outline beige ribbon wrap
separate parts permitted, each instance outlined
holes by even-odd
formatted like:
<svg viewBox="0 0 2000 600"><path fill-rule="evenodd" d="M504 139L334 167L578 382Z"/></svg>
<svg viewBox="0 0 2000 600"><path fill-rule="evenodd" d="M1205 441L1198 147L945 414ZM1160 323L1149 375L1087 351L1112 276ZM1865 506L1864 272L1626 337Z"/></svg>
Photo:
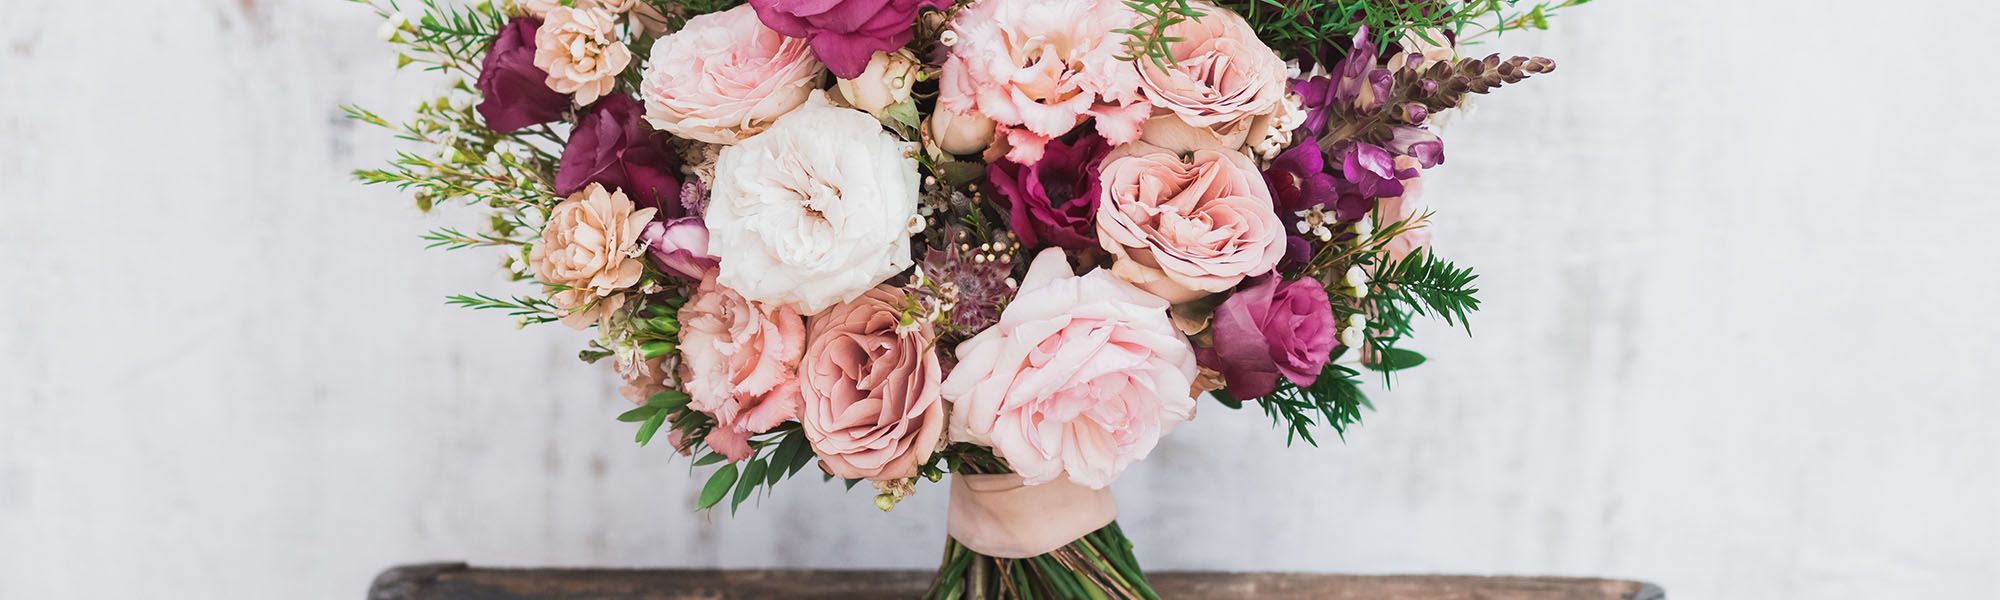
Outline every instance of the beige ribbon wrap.
<svg viewBox="0 0 2000 600"><path fill-rule="evenodd" d="M963 545L982 555L1013 559L1028 558L1054 551L1112 522L1116 516L1116 506L1108 489L1093 489L1073 483L1063 477L1044 485L1026 486L1019 474L953 475L948 505L948 534Z"/></svg>

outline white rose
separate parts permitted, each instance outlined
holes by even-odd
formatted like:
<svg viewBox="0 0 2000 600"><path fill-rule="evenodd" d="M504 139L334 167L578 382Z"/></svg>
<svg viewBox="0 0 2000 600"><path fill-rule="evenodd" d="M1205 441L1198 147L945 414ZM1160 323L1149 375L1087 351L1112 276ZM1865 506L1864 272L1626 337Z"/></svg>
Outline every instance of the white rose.
<svg viewBox="0 0 2000 600"><path fill-rule="evenodd" d="M802 315L812 315L854 298L912 265L908 226L917 213L920 177L912 146L883 130L877 119L861 111L833 106L821 91L814 91L805 104L777 120L767 131L721 150L705 222L710 232L710 250L720 261L718 282L752 301L789 305Z"/></svg>

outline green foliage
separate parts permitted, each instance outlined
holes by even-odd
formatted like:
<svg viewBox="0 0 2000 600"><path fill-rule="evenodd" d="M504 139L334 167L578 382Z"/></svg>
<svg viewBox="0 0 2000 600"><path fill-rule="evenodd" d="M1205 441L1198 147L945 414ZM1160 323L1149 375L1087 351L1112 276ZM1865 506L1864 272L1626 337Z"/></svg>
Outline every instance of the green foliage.
<svg viewBox="0 0 2000 600"><path fill-rule="evenodd" d="M1468 314L1479 309L1478 290L1474 285L1479 276L1468 267L1459 267L1447 260L1439 258L1428 249L1421 249L1397 261L1386 262L1372 274L1370 287L1373 293L1368 299L1377 311L1408 311L1417 315L1439 318L1452 325L1463 327L1470 333ZM1397 327L1401 331L1407 332L1406 327Z"/></svg>
<svg viewBox="0 0 2000 600"><path fill-rule="evenodd" d="M1342 438L1349 427L1360 422L1362 408L1374 408L1360 387L1359 373L1350 367L1330 361L1323 369L1318 379L1311 386L1299 387L1281 377L1276 391L1255 401L1276 424L1281 424L1288 430L1287 443L1301 439L1314 446L1319 445L1312 432L1316 426L1330 427Z"/></svg>
<svg viewBox="0 0 2000 600"><path fill-rule="evenodd" d="M1113 32L1127 36L1124 42L1127 51L1120 57L1127 61L1151 60L1158 66L1164 68L1175 62L1169 45L1182 39L1168 35L1169 28L1190 19L1197 19L1204 14L1188 0L1124 0L1124 4L1140 16L1140 21L1136 27L1117 29Z"/></svg>
<svg viewBox="0 0 2000 600"><path fill-rule="evenodd" d="M558 320L562 314L561 310L545 299L533 297L517 296L510 299L500 299L482 293L467 295L455 295L447 297L447 304L478 310L501 310L512 316L519 318L522 324L539 324Z"/></svg>

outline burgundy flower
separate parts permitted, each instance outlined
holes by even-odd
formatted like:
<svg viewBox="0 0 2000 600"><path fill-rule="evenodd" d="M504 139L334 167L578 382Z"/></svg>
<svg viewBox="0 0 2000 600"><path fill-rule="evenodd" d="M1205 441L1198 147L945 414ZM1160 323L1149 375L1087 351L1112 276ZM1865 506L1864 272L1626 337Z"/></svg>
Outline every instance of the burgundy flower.
<svg viewBox="0 0 2000 600"><path fill-rule="evenodd" d="M838 77L851 80L862 73L876 51L892 51L905 45L911 40L917 14L924 7L943 10L952 6L952 0L749 0L764 26L787 36L806 39L817 57Z"/></svg>
<svg viewBox="0 0 2000 600"><path fill-rule="evenodd" d="M1297 386L1309 385L1317 379L1336 345L1337 333L1328 295L1319 280L1307 278L1289 282L1273 275L1248 281L1217 308L1213 318L1214 347L1196 349L1199 365L1221 372L1227 383L1226 393L1239 400L1265 396L1275 391L1280 375Z"/></svg>
<svg viewBox="0 0 2000 600"><path fill-rule="evenodd" d="M622 190L640 207L661 209L660 220L685 215L680 196L682 188L678 170L677 154L668 145L669 136L651 129L643 120L645 109L638 101L622 94L605 97L580 119L563 151L556 177L556 192L566 196L594 182Z"/></svg>
<svg viewBox="0 0 2000 600"><path fill-rule="evenodd" d="M548 73L534 64L535 40L541 21L520 16L508 22L491 45L482 63L476 86L483 99L476 107L489 129L500 132L513 132L529 126L561 120L570 103L569 95L553 91L547 84Z"/></svg>
<svg viewBox="0 0 2000 600"><path fill-rule="evenodd" d="M1102 194L1099 174L1102 162L1113 147L1094 131L1086 131L1073 142L1052 141L1047 145L1041 158L1031 165L1022 165L1003 158L988 164L988 177L997 197L1008 209L1011 228L1027 248L1055 246L1071 250L1086 250L1098 247L1093 219Z"/></svg>

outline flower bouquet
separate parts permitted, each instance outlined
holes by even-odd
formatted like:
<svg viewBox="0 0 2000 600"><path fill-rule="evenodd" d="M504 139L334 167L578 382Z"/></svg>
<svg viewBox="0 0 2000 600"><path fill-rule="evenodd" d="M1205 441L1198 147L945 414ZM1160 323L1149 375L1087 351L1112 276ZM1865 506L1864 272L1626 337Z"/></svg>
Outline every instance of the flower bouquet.
<svg viewBox="0 0 2000 600"><path fill-rule="evenodd" d="M809 467L851 487L867 481L885 511L925 482L950 478L949 537L931 597L1153 598L1105 488L1205 403L1261 409L1294 440L1346 431L1368 406L1361 373L1402 371L1425 359L1402 345L1419 315L1461 324L1478 305L1473 273L1429 252L1420 173L1445 161L1430 121L1471 97L1555 68L1544 58L1463 58L1459 51L1482 35L1543 26L1555 11L1587 0L1516 6L1512 0L531 0L461 5L355 0L375 10L402 66L420 66L448 78L451 88L399 124L357 107L347 113L425 146L357 177L411 191L422 211L447 202L486 209L480 229L440 228L425 236L435 248L500 248L506 273L535 294L452 296L450 303L512 314L522 325L555 322L596 334L580 358L609 364L623 381L638 444L660 441L709 472L697 505L735 507Z"/></svg>

